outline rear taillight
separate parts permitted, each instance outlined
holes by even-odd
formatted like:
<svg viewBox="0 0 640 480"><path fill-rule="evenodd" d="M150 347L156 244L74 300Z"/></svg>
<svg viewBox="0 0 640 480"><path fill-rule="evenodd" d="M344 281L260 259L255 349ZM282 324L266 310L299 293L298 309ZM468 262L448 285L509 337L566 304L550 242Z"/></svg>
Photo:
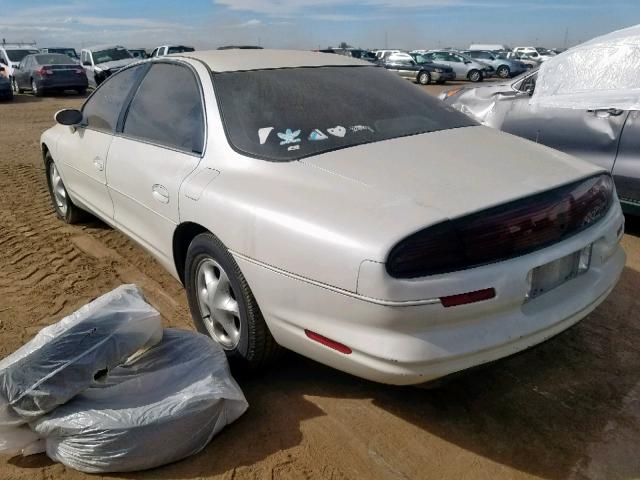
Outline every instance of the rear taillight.
<svg viewBox="0 0 640 480"><path fill-rule="evenodd" d="M387 272L394 278L413 278L461 270L520 256L548 246L578 233L598 221L606 214L613 202L614 196L613 182L609 174L597 176L470 215L441 223L418 232L400 242L391 250L386 263Z"/></svg>
<svg viewBox="0 0 640 480"><path fill-rule="evenodd" d="M35 72L37 75L42 76L53 75L53 73L54 73L52 69L45 67L40 67L39 69L35 70Z"/></svg>

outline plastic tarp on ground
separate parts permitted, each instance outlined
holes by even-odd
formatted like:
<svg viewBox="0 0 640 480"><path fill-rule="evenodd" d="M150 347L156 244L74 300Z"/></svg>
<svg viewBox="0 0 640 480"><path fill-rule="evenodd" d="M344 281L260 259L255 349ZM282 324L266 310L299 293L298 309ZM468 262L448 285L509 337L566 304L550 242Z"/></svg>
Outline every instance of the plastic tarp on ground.
<svg viewBox="0 0 640 480"><path fill-rule="evenodd" d="M632 27L607 34L570 49L563 53L546 61L541 65L531 103L544 107L565 108L592 110L608 109L635 110L640 109L640 24Z"/></svg>
<svg viewBox="0 0 640 480"><path fill-rule="evenodd" d="M243 414L248 405L242 392L231 376L225 354L221 347L211 339L199 333L167 329L160 343L124 365L111 370L103 380L46 416L32 423L33 430L46 439L46 450L49 457L70 467L89 473L134 471L147 469L182 459L201 451L220 430Z"/></svg>
<svg viewBox="0 0 640 480"><path fill-rule="evenodd" d="M162 337L162 327L159 313L147 303L138 288L133 285L124 285L99 298L57 323L43 329L29 342L0 362L0 454L32 453L33 443L39 439L25 424L35 420L58 407L89 387L95 382L95 377L115 367L139 350L156 344Z"/></svg>

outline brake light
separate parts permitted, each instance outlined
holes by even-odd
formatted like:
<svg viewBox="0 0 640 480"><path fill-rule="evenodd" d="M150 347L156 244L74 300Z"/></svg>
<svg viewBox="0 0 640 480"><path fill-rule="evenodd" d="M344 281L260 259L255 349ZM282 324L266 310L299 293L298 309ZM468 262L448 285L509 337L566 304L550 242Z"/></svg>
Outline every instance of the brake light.
<svg viewBox="0 0 640 480"><path fill-rule="evenodd" d="M35 70L35 73L40 76L53 75L53 73L54 73L52 69L45 67L40 67L39 69Z"/></svg>
<svg viewBox="0 0 640 480"><path fill-rule="evenodd" d="M614 200L613 180L609 174L603 174L558 188L457 219L446 221L418 232L400 242L391 250L386 263L387 272L394 278L413 278L456 271L496 262L533 252L563 240L584 230L604 217Z"/></svg>

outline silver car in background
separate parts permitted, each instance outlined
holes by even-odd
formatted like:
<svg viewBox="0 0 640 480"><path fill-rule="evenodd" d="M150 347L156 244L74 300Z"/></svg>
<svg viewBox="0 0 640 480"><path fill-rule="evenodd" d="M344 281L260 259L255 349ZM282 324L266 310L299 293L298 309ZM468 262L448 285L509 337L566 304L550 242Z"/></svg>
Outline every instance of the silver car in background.
<svg viewBox="0 0 640 480"><path fill-rule="evenodd" d="M461 51L461 53L477 61L490 65L495 71L497 76L501 78L508 78L517 76L529 70L525 64L515 59L509 59L505 56L494 52L477 50L471 50L469 51Z"/></svg>
<svg viewBox="0 0 640 480"><path fill-rule="evenodd" d="M476 61L464 55L454 51L444 50L437 50L433 51L416 51L410 52L421 54L425 60L451 67L454 71L457 79L467 79L473 82L480 82L493 74L493 68L488 65Z"/></svg>
<svg viewBox="0 0 640 480"><path fill-rule="evenodd" d="M565 152L605 168L613 174L616 186L624 212L640 216L640 111L627 111L614 109L592 110L540 107L530 104L530 99L535 89L537 74L536 70L510 81L469 88L454 88L442 93L439 97L450 105L487 125L501 130Z"/></svg>

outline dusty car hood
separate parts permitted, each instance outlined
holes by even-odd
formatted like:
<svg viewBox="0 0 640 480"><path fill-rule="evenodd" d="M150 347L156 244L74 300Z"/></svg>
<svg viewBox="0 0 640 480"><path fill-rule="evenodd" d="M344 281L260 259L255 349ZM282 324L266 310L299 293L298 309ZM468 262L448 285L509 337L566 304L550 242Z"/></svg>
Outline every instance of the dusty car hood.
<svg viewBox="0 0 640 480"><path fill-rule="evenodd" d="M389 202L409 201L432 211L436 210L445 218L453 218L552 188L598 172L599 168L557 151L490 128L478 126L447 130L384 141L341 150L305 159L301 163L319 168L329 173L364 184L380 193L386 193Z"/></svg>
<svg viewBox="0 0 640 480"><path fill-rule="evenodd" d="M119 60L107 62L100 63L95 65L104 70L116 69L121 68L130 64L138 60L134 59L122 59L124 60Z"/></svg>

